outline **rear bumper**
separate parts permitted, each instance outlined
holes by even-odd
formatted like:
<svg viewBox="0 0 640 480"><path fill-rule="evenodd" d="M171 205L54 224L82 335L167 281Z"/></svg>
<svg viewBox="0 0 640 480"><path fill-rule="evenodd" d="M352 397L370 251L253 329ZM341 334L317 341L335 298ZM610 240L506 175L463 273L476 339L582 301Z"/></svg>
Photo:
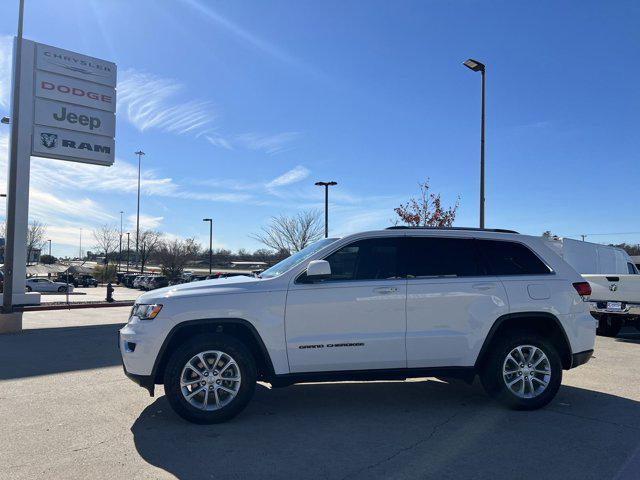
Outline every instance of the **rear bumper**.
<svg viewBox="0 0 640 480"><path fill-rule="evenodd" d="M571 369L584 364L588 362L591 358L593 354L593 349L584 351L572 354Z"/></svg>
<svg viewBox="0 0 640 480"><path fill-rule="evenodd" d="M608 301L593 301L593 299L590 303L590 308L593 313L604 314L620 315L633 316L640 316L640 303L620 302L622 305L622 310L608 310L606 307Z"/></svg>

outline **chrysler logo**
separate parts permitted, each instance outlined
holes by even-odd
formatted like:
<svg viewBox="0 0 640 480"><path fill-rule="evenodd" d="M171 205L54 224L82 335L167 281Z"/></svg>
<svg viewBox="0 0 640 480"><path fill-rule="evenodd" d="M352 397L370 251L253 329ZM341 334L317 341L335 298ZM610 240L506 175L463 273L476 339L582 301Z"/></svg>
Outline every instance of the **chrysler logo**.
<svg viewBox="0 0 640 480"><path fill-rule="evenodd" d="M614 283L609 286L610 291L615 292L617 289L617 284Z"/></svg>
<svg viewBox="0 0 640 480"><path fill-rule="evenodd" d="M58 136L57 134L45 133L41 133L41 142L43 146L49 149L54 148L56 147L57 143Z"/></svg>

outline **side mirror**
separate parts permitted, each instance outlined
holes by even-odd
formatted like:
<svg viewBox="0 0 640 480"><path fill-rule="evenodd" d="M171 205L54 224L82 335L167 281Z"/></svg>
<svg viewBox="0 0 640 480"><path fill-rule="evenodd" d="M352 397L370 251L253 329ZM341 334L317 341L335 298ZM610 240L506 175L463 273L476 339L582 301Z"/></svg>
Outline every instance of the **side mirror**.
<svg viewBox="0 0 640 480"><path fill-rule="evenodd" d="M325 260L314 260L309 263L306 270L307 280L318 280L330 277L331 275L331 270L329 262Z"/></svg>

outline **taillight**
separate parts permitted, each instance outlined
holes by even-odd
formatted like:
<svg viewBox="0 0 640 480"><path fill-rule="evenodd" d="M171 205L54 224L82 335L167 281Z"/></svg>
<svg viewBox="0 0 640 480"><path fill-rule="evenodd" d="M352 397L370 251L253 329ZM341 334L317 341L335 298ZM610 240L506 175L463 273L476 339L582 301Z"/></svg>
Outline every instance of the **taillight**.
<svg viewBox="0 0 640 480"><path fill-rule="evenodd" d="M577 283L573 283L573 286L577 292L581 297L588 296L590 296L592 292L591 286L590 286L589 282L575 282Z"/></svg>

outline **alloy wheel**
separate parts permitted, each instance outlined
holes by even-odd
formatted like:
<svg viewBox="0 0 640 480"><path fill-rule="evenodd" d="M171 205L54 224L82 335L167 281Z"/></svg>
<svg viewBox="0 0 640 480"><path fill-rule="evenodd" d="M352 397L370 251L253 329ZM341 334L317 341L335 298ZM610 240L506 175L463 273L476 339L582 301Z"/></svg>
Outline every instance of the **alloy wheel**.
<svg viewBox="0 0 640 480"><path fill-rule="evenodd" d="M238 393L241 383L241 374L237 362L228 354L214 349L196 354L184 365L180 377L180 384L182 395L187 402L194 407L206 411L214 411L223 408L233 401Z"/></svg>
<svg viewBox="0 0 640 480"><path fill-rule="evenodd" d="M533 398L543 393L546 389L551 379L551 364L546 354L538 347L531 345L521 345L512 349L507 355L503 363L503 379L508 389L515 395L520 398Z"/></svg>

